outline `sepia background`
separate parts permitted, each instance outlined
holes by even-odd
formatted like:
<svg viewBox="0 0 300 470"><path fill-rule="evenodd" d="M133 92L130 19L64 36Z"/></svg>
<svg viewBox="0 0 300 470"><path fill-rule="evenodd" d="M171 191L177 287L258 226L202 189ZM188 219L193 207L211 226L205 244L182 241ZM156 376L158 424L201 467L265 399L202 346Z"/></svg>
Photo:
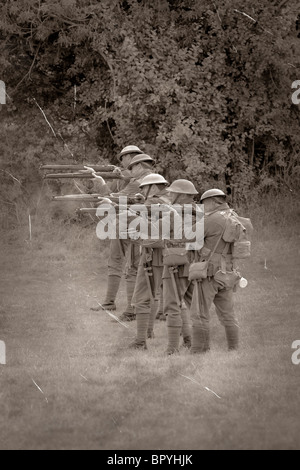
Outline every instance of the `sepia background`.
<svg viewBox="0 0 300 470"><path fill-rule="evenodd" d="M6 365L0 365L0 449L299 449L300 367L292 363L292 343L300 339L299 298L300 68L300 21L298 0L262 0L100 0L3 0L0 6L0 78L6 85L6 104L0 104L0 341L6 342ZM241 329L241 351L228 355L222 329L212 311L212 351L204 357L193 357L183 350L178 357L165 357L166 327L161 321L156 324L156 338L150 343L148 353L127 350L127 345L135 331L135 324L119 325L106 314L89 310L105 297L108 244L96 239L96 218L77 214L78 203L53 203L52 196L79 192L73 182L43 180L42 163L118 163L117 155L125 145L136 145L156 159L158 169L170 182L179 177L192 180L200 193L215 186L227 192L230 204L246 217L251 217L255 230L252 259L243 266L243 275L250 283L236 295L236 309ZM118 314L125 308L125 285L118 298ZM90 192L89 182L81 183Z"/></svg>

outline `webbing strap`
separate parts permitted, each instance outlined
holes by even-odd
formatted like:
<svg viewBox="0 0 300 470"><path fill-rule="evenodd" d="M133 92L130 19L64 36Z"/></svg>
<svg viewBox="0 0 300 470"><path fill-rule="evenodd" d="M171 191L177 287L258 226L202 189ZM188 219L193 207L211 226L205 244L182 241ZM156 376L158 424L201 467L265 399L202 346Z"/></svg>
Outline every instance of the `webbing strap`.
<svg viewBox="0 0 300 470"><path fill-rule="evenodd" d="M214 249L210 255L207 261L210 262L215 253L218 246L221 241L222 238L224 234L227 227L228 221L228 219L226 219L226 222L223 230L214 248ZM228 248L229 250L229 247ZM223 256L223 253L222 254Z"/></svg>
<svg viewBox="0 0 300 470"><path fill-rule="evenodd" d="M231 244L230 243L226 243L226 244L223 251L221 255L221 269L222 273L226 274L227 269L226 264L226 257L228 254L229 249Z"/></svg>

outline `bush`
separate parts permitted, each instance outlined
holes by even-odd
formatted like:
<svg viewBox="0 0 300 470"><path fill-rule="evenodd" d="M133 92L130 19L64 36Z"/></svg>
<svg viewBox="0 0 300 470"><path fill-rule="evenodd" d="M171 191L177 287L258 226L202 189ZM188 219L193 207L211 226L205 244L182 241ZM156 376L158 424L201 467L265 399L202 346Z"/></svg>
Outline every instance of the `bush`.
<svg viewBox="0 0 300 470"><path fill-rule="evenodd" d="M173 0L77 1L73 0L51 1L14 0L1 5L0 34L2 38L0 64L10 99L0 127L2 168L21 181L22 187L7 174L1 173L1 196L7 204L24 203L27 210L31 211L41 187L41 176L37 169L42 162L116 161L115 155L124 145L137 144L157 159L158 169L170 180L180 177L192 178L200 191L216 186L227 190L234 204L250 204L254 193L259 198L271 192L286 194L299 188L298 152L300 148L299 107L292 103L292 83L298 78L295 74L300 61L296 53L299 31L297 2L268 1L220 0L217 4L195 0Z"/></svg>

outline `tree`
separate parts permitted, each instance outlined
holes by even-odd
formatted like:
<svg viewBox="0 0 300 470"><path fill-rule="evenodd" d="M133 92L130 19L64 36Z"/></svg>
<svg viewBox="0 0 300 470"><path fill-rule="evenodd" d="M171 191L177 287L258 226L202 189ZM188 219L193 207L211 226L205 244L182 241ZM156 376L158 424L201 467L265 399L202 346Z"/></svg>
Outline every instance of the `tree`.
<svg viewBox="0 0 300 470"><path fill-rule="evenodd" d="M178 176L191 178L202 191L214 185L226 189L237 202L269 190L282 191L299 188L299 107L291 102L293 80L299 79L299 26L297 2L228 0L211 1L187 0L126 0L52 1L9 0L0 7L1 67L13 104L9 119L18 123L21 131L20 116L33 115L49 133L41 139L39 146L44 159L56 159L69 158L78 159L97 154L115 163L114 156L122 146L132 143L139 145L157 158L159 170L171 180ZM57 139L53 145L54 137L37 105L43 109L57 130ZM77 149L72 158L63 141L72 149ZM28 147L20 152L24 158Z"/></svg>

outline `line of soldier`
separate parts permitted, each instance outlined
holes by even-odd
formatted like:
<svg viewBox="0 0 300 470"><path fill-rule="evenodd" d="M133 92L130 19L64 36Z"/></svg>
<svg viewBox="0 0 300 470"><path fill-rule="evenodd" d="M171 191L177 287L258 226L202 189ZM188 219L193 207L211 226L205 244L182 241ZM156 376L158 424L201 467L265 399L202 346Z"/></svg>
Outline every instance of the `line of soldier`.
<svg viewBox="0 0 300 470"><path fill-rule="evenodd" d="M232 252L232 244L222 238L227 229L228 217L232 211L226 202L226 194L217 188L204 192L200 200L204 207L204 244L201 249L185 250L186 244L182 234L173 235L173 240L139 240L125 239L111 240L108 268L108 280L106 298L102 305L102 309L116 311L116 300L125 265L125 273L127 293L127 307L119 320L128 321L136 320L137 330L136 339L128 346L135 349L147 350L147 340L153 338L155 319L162 315L167 319L168 343L166 353L171 355L179 352L181 335L185 347L189 348L192 354L204 353L210 350L210 308L214 303L219 320L225 329L229 350L237 350L239 343L239 326L234 310L233 294L240 276ZM123 149L119 157L124 173L131 176L130 182L118 184L118 192L114 193L102 178L93 173L100 194L108 196L136 196L148 205L163 204L167 211L175 212L174 217L183 217L174 208L189 204L193 205L196 214L198 206L193 202L198 193L193 183L187 180L177 180L170 186L163 176L154 173L154 159L135 146L128 146ZM195 271L200 270L195 276L191 275L191 266ZM202 271L204 265L205 276Z"/></svg>

